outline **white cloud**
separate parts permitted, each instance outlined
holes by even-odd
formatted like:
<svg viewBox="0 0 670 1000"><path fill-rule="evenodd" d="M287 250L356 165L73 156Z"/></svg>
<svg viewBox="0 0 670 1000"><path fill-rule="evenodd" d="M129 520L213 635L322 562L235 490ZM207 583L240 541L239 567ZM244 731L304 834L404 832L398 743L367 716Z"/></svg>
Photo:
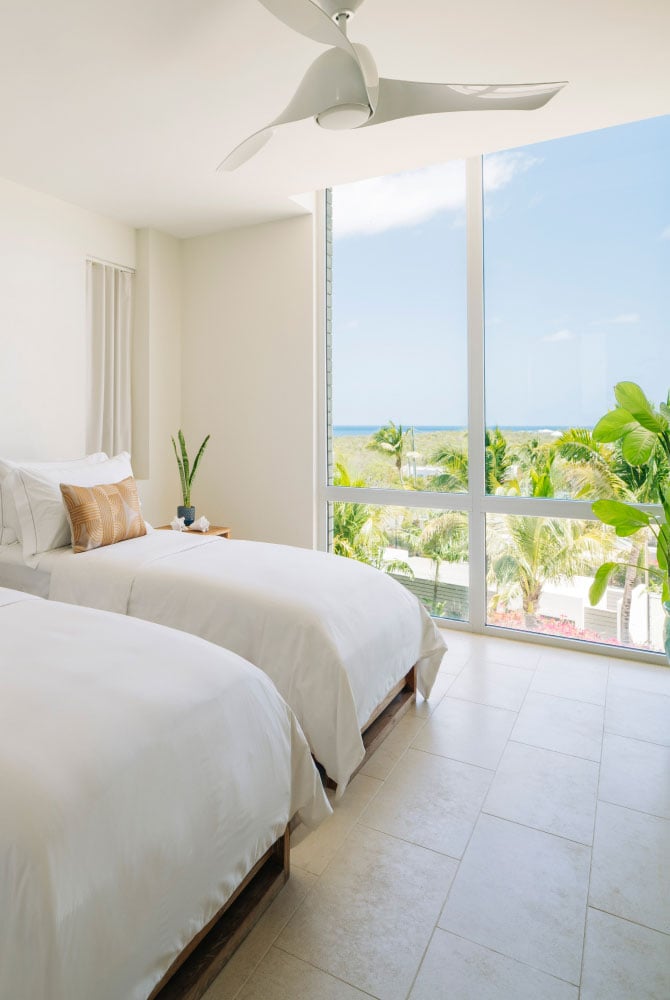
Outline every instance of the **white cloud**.
<svg viewBox="0 0 670 1000"><path fill-rule="evenodd" d="M664 241L666 240L670 240L670 225L664 228L660 235L659 239Z"/></svg>
<svg viewBox="0 0 670 1000"><path fill-rule="evenodd" d="M524 173L542 161L540 159L520 151L514 151L488 155L484 160L483 180L485 192L489 193L505 187L520 173Z"/></svg>
<svg viewBox="0 0 670 1000"><path fill-rule="evenodd" d="M393 229L414 226L428 221L442 211L463 212L465 205L465 178L461 162L452 162L405 173L375 178L337 187L334 196L333 225L335 236L340 239L348 236L379 233ZM539 161L521 152L494 154L485 160L485 180L487 191L495 191L509 184L516 175L528 169Z"/></svg>
<svg viewBox="0 0 670 1000"><path fill-rule="evenodd" d="M611 318L608 322L612 324L621 325L625 325L638 324L640 321L640 316L636 313L623 313Z"/></svg>
<svg viewBox="0 0 670 1000"><path fill-rule="evenodd" d="M575 334L571 331L567 329L561 329L553 333L546 335L541 338L543 342L550 343L555 343L575 340Z"/></svg>

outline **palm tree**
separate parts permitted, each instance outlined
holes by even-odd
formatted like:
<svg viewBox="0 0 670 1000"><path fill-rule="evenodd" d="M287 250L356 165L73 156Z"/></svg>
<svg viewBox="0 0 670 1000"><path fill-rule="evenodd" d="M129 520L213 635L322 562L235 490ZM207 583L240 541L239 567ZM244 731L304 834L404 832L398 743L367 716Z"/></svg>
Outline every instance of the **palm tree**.
<svg viewBox="0 0 670 1000"><path fill-rule="evenodd" d="M432 463L439 464L442 468L442 472L433 478L431 484L431 488L451 492L467 492L469 480L469 463L467 447L457 447L447 444L434 453L431 459Z"/></svg>
<svg viewBox="0 0 670 1000"><path fill-rule="evenodd" d="M392 420L389 423L374 433L368 447L374 450L392 456L402 486L403 480L402 470L409 429L403 429L402 425L395 425Z"/></svg>
<svg viewBox="0 0 670 1000"><path fill-rule="evenodd" d="M467 515L457 511L446 511L431 519L420 534L419 541L421 554L431 559L434 567L432 611L437 613L438 605L438 588L440 568L443 562L464 562L468 556L468 528Z"/></svg>
<svg viewBox="0 0 670 1000"><path fill-rule="evenodd" d="M554 462L557 454L555 442L542 442L535 437L520 446L517 455L516 475L512 475L512 469L508 474L506 480L509 489L518 495L547 498L555 497L556 488Z"/></svg>
<svg viewBox="0 0 670 1000"><path fill-rule="evenodd" d="M492 516L488 539L489 557L489 579L498 586L498 592L493 602L494 607L520 596L527 630L535 631L538 626L537 618L540 598L545 583L561 581L582 573L589 574L598 560L602 561L604 548L602 531L596 522L583 523L571 520L514 515L510 516Z"/></svg>
<svg viewBox="0 0 670 1000"><path fill-rule="evenodd" d="M502 488L508 477L512 462L511 458L508 452L508 443L498 426L491 430L487 429L485 433L486 492L493 495Z"/></svg>
<svg viewBox="0 0 670 1000"><path fill-rule="evenodd" d="M467 447L456 447L447 444L441 448L432 456L431 461L442 466L442 472L434 478L431 485L435 488L451 492L467 492L469 480L469 464ZM507 450L508 446L507 441L498 427L485 431L485 459L486 491L490 494L497 493L502 489L512 465L512 460Z"/></svg>
<svg viewBox="0 0 670 1000"><path fill-rule="evenodd" d="M388 541L385 529L386 511L384 507L356 502L347 502L333 503L333 550L335 554L355 559L373 566L386 572L413 577L413 571L407 563L401 560L385 560L384 554ZM348 471L342 463L336 463L333 485L351 487L364 487L364 480L352 480Z"/></svg>
<svg viewBox="0 0 670 1000"><path fill-rule="evenodd" d="M595 440L591 431L584 428L572 428L564 433L556 443L559 454L572 466L572 482L578 498L599 499L614 499L630 503L657 503L661 501L660 487L667 477L667 461L661 447L657 445L651 455L646 469L631 465L624 459L620 440L611 445ZM633 590L642 566L646 565L647 532L641 531L629 537L630 550L625 571L620 621L621 641L627 645L631 644L630 623Z"/></svg>

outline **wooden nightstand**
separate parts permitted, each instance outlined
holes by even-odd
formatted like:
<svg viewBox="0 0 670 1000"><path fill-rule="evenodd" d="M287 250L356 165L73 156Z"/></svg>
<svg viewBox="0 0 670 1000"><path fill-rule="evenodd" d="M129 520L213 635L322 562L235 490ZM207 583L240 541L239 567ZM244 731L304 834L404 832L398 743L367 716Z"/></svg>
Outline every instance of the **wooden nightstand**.
<svg viewBox="0 0 670 1000"><path fill-rule="evenodd" d="M184 529L184 533L192 533L193 535L214 536L224 538L231 538L231 527L223 526L210 525L209 529L205 532L195 531L189 532L189 529ZM158 526L157 530L172 530L171 525L163 525Z"/></svg>

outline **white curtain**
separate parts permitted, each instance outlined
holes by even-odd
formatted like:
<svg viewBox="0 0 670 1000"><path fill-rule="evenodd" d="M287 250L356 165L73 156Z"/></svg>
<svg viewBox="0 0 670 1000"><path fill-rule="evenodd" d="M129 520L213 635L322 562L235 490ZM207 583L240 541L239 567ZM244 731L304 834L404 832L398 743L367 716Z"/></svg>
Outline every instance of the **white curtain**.
<svg viewBox="0 0 670 1000"><path fill-rule="evenodd" d="M127 270L88 260L87 265L87 328L89 348L89 396L87 422L87 453L103 451L110 455L131 450L131 362L133 273Z"/></svg>

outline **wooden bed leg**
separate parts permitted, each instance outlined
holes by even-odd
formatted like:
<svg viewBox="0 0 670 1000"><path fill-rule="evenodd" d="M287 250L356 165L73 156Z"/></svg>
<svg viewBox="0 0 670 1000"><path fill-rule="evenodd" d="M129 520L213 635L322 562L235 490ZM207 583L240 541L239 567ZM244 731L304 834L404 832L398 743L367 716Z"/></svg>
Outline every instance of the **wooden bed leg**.
<svg viewBox="0 0 670 1000"><path fill-rule="evenodd" d="M416 681L416 666L413 666L410 671L406 675L405 680L405 684L404 691L410 691L415 693L417 688Z"/></svg>
<svg viewBox="0 0 670 1000"><path fill-rule="evenodd" d="M281 866L284 873L284 881L288 880L290 873L290 833L293 827L292 824L296 817L294 817L287 826L283 835L277 840L273 846L273 851L274 855Z"/></svg>

